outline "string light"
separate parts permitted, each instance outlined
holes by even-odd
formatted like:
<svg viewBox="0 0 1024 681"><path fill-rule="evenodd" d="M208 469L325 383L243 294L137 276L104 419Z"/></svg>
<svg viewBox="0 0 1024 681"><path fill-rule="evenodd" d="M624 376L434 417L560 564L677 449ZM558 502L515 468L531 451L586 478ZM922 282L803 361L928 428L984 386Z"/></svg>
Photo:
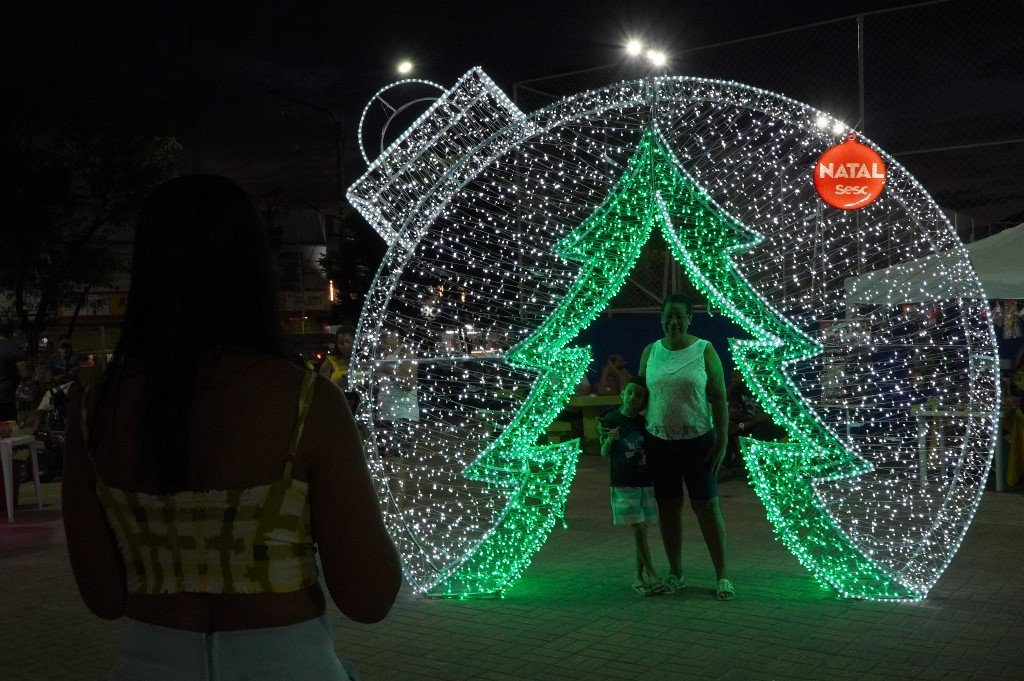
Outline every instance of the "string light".
<svg viewBox="0 0 1024 681"><path fill-rule="evenodd" d="M749 337L731 341L733 359L768 412L789 434L782 444L741 440L752 481L781 540L821 583L848 597L913 600L924 597L953 557L976 510L995 444L998 392L995 340L983 291L951 226L921 186L895 160L883 154L890 172L884 193L875 203L855 213L828 208L815 196L811 176L814 161L848 129L831 116L776 94L736 83L692 78L649 78L582 93L526 117L478 68L467 73L381 155L348 191L349 200L390 244L363 311L353 353L352 380L362 395L358 417L370 428L366 451L389 529L403 556L406 576L419 592L459 597L501 594L523 571L561 516L578 455L578 442L545 444L544 431L562 409L592 358L574 339L608 306L657 233L713 308L735 322ZM374 400L390 362L380 338L396 331L418 363L419 421L381 421ZM913 264L928 258L929 278Z"/></svg>
<svg viewBox="0 0 1024 681"><path fill-rule="evenodd" d="M377 91L364 107L361 113L359 122L357 126L357 142L361 155L366 163L370 164L371 160L366 149L363 131L368 115L376 101L386 109L393 111L392 107L383 100L382 96L389 91L407 85L415 84L437 89L440 92L446 92L445 88L436 83L422 79L406 78L389 84ZM402 62L409 65L408 73L412 70L412 62Z"/></svg>

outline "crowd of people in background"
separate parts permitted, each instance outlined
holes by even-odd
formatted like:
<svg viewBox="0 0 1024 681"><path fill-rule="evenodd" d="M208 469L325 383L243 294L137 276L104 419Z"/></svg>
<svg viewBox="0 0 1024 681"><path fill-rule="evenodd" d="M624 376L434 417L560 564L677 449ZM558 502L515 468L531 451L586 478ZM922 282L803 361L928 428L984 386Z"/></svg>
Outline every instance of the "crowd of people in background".
<svg viewBox="0 0 1024 681"><path fill-rule="evenodd" d="M668 594L686 586L682 570L681 533L683 498L687 492L716 572L716 596L725 601L736 593L726 569L726 535L717 493L717 483L722 474L743 469L738 440L741 435L767 440L785 437L785 430L774 424L745 385L741 372L733 371L726 389L717 354L708 342L688 333L694 303L682 295L669 296L662 308L663 337L648 345L641 358L638 377L633 375L621 354L609 355L595 387L596 395L620 395L622 403L604 414L600 421L601 454L610 458L611 501L614 524L630 525L634 539L635 575L632 590L644 595ZM375 377L374 420L416 422L419 416L416 361L393 331L381 336L383 359ZM64 428L68 403L73 396L81 360L68 339L61 339L52 355L39 367L44 389L24 426L35 431ZM319 375L342 390L351 413L356 411L359 399L350 373L355 332L353 326L340 325L317 370ZM24 352L12 343L13 323L0 319L0 357L4 360L0 386L0 407L15 415L15 387L32 383ZM669 568L663 579L652 560L646 532L650 524L659 524Z"/></svg>
<svg viewBox="0 0 1024 681"><path fill-rule="evenodd" d="M61 477L65 425L69 406L74 392L78 387L78 375L82 360L74 353L71 341L65 338L59 340L56 351L32 369L27 356L27 348L13 341L15 326L12 320L4 318L0 320L0 422L5 424L4 431L14 435L32 435L44 445L38 454L40 482L49 482ZM15 461L23 461L29 456L27 447L15 451ZM28 466L19 466L20 477L25 480L30 473Z"/></svg>

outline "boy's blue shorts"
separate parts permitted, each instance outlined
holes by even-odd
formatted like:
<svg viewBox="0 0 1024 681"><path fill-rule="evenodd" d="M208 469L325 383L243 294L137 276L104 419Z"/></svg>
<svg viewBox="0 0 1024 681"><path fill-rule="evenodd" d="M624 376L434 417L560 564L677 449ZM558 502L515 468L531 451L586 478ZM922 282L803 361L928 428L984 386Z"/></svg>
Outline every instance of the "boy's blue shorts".
<svg viewBox="0 0 1024 681"><path fill-rule="evenodd" d="M653 524L658 522L658 512L652 487L648 486L638 487L612 486L610 490L610 498L614 525L629 525L641 523Z"/></svg>

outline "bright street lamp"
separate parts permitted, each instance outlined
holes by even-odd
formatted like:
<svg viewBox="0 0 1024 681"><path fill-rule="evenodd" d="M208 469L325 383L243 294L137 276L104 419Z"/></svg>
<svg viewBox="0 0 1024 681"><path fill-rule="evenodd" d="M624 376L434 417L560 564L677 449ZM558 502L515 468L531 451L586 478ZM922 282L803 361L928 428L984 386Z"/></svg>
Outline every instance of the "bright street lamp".
<svg viewBox="0 0 1024 681"><path fill-rule="evenodd" d="M668 59L667 55L664 51L654 48L648 48L639 40L634 38L627 41L625 48L626 53L631 57L638 57L642 56L653 66L657 68L664 67L667 63Z"/></svg>
<svg viewBox="0 0 1024 681"><path fill-rule="evenodd" d="M622 61L614 63L551 75L513 83L513 89L512 100L518 106L521 102L521 93L529 91L547 98L553 95L549 92L536 88L535 84L550 80L559 79L569 76L574 76L622 68ZM660 69L666 66L668 61L668 56L666 52L652 48L648 49L641 40L634 38L629 38L622 47L628 57L645 59L649 65L655 69Z"/></svg>
<svg viewBox="0 0 1024 681"><path fill-rule="evenodd" d="M396 69L398 73L402 75L406 75L412 72L413 68L413 64L408 60L403 60L397 64Z"/></svg>
<svg viewBox="0 0 1024 681"><path fill-rule="evenodd" d="M667 57L664 52L652 49L647 51L646 57L653 66L659 67L664 66L667 62Z"/></svg>

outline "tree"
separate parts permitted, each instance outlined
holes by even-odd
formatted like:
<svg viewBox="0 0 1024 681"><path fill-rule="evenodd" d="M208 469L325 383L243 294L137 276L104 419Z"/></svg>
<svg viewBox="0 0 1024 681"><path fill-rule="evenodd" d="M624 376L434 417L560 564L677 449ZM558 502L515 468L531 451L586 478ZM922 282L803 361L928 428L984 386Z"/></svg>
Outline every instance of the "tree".
<svg viewBox="0 0 1024 681"><path fill-rule="evenodd" d="M111 285L113 277L127 266L110 246L111 236L133 221L144 199L154 187L172 175L175 155L180 148L174 138L155 134L153 125L142 119L120 120L109 118L97 125L79 125L74 129L55 136L32 135L8 119L0 126L0 205L5 214L0 235L0 252L5 253L0 275L0 290L13 297L12 308L28 338L28 354L34 357L41 334L57 304L81 302L90 287Z"/></svg>
<svg viewBox="0 0 1024 681"><path fill-rule="evenodd" d="M636 264L656 222L652 212L654 183L651 172L655 151L647 135L617 185L593 213L554 247L559 255L582 266L579 275L564 298L534 333L512 348L505 359L509 366L537 373L532 390L505 430L464 470L465 477L507 490L511 498L501 520L485 539L466 554L461 565L435 590L441 593L498 593L516 579L542 545L555 521L562 516L578 455L577 442L540 445L536 442L567 401L591 360L590 347L572 347L571 342L606 308Z"/></svg>
<svg viewBox="0 0 1024 681"><path fill-rule="evenodd" d="M559 256L581 264L580 274L551 315L505 357L509 366L537 373L533 388L507 427L464 471L466 477L506 491L511 500L492 532L466 553L459 567L443 578L438 593L498 593L523 570L561 514L575 466L576 443L537 445L537 440L565 404L591 358L589 348L572 346L573 339L606 307L640 258L642 248L657 228L697 289L751 336L751 340L731 341L734 358L770 415L787 429L787 443L763 443L745 438L742 442L755 485L782 540L818 578L844 594L878 598L919 598L840 530L815 493L815 481L854 477L870 470L870 464L839 440L808 406L787 371L788 364L818 355L822 349L752 288L731 258L757 244L762 237L725 212L681 166L655 131L646 132L624 173L599 207L555 246Z"/></svg>
<svg viewBox="0 0 1024 681"><path fill-rule="evenodd" d="M338 295L336 307L340 317L348 321L353 321L359 317L365 295L369 288L385 251L385 245L372 229L358 218L351 207L345 207L338 218L339 248L329 248L320 259L319 264L324 276L333 282Z"/></svg>

